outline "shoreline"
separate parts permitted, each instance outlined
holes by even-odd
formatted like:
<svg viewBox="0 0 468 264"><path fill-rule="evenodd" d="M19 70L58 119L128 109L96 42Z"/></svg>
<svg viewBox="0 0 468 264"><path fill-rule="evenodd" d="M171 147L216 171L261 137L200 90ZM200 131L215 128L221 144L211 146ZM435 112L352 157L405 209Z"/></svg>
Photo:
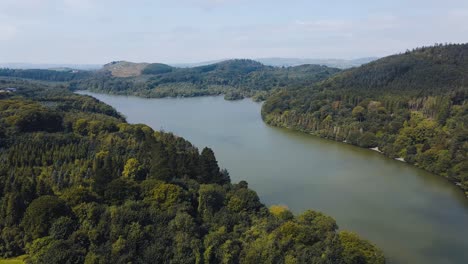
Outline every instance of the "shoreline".
<svg viewBox="0 0 468 264"><path fill-rule="evenodd" d="M382 154L385 157L389 159L405 163L416 168L420 169L424 171L432 174L438 177L441 177L447 180L451 183L456 186L456 188L460 190L465 198L468 199L468 189L466 192L462 187L462 183L455 179L451 177L441 175L427 170L418 166L413 163L406 162L403 157L394 158L387 156L385 152L380 151L378 147L370 148L361 147L350 143L345 140L343 141L335 140L323 137L315 133L306 131L304 130L296 129L286 126L278 125L274 125L266 122L262 114L262 119L264 123L268 125L273 127L282 128L297 132L306 134L323 139L344 144L347 144L361 149L365 149Z"/></svg>

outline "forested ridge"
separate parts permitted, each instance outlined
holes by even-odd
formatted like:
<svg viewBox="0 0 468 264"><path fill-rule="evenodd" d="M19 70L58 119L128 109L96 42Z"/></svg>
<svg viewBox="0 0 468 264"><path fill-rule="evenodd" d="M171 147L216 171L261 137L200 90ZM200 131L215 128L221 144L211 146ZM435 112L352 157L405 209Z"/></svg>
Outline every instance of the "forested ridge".
<svg viewBox="0 0 468 264"><path fill-rule="evenodd" d="M398 158L422 168L448 178L461 187L468 197L468 161L467 157L468 143L468 44L451 44L419 48L400 54L391 56L339 73L320 83L297 89L282 90L268 98L262 108L262 116L265 122L272 125L291 128L334 140L341 141L367 148L375 148L391 158Z"/></svg>
<svg viewBox="0 0 468 264"><path fill-rule="evenodd" d="M334 219L317 212L307 211L296 217L286 207L274 206L268 209L260 201L256 193L245 182L231 183L228 171L220 169L212 150L205 147L201 152L186 140L172 134L156 131L145 125L133 125L126 123L123 117L112 108L91 97L70 93L66 86L47 86L22 80L6 81L0 79L0 89L13 86L17 91L0 93L0 259L26 254L26 263L344 263L384 263L384 256L376 247L352 233L338 230Z"/></svg>
<svg viewBox="0 0 468 264"><path fill-rule="evenodd" d="M66 82L83 79L91 77L93 73L91 71L77 70L68 69L64 70L58 70L36 69L16 69L0 68L0 76L5 77L14 78L29 79L45 81L58 82Z"/></svg>
<svg viewBox="0 0 468 264"><path fill-rule="evenodd" d="M125 95L134 95L144 97L157 97L197 96L225 94L227 100L241 99L245 97L252 97L256 100L264 100L272 90L287 87L300 87L306 84L323 80L339 71L339 69L316 65L305 65L293 67L276 67L266 66L256 61L236 59L203 66L188 68L179 68L157 63L148 65L141 71L141 75L137 76L124 78L113 76L110 72L105 70L97 73L94 77L71 83L71 89L87 89L91 91ZM103 69L109 68L119 62L116 62Z"/></svg>

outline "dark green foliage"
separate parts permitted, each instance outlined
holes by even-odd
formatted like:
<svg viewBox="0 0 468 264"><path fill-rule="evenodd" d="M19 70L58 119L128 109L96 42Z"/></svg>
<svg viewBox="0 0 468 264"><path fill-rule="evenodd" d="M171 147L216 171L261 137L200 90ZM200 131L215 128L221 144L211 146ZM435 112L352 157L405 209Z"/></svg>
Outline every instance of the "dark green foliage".
<svg viewBox="0 0 468 264"><path fill-rule="evenodd" d="M59 71L59 70L32 69L25 69L27 70L19 69L0 69L0 76L9 77L40 80L47 81L55 81L62 82L82 79L90 77L92 73L88 71L68 70Z"/></svg>
<svg viewBox="0 0 468 264"><path fill-rule="evenodd" d="M377 248L369 244L364 247L356 239L343 250L334 220L319 213L308 212L298 218L285 209L279 214L269 212L246 182L231 185L228 172L220 169L212 149L204 148L201 152L184 139L168 133L154 131L145 125L130 125L111 108L89 97L74 95L60 87L36 86L15 80L15 85L22 84L16 94L0 100L0 121L4 143L0 148L0 236L0 258L27 254L26 263L292 263L344 263L348 259L363 258L369 253L381 254ZM38 109L46 115L59 115L64 125L53 130L18 129L16 120L32 109ZM382 259L366 263L384 263Z"/></svg>
<svg viewBox="0 0 468 264"><path fill-rule="evenodd" d="M377 60L359 67L344 72L331 79L324 82L324 88L331 89L355 89L368 92L381 91L386 91L411 93L411 95L418 95L419 92L423 92L427 95L454 90L466 86L465 79L468 73L468 55L467 48L468 44L455 44L451 45L437 45L433 47L423 47L401 54L391 56Z"/></svg>
<svg viewBox="0 0 468 264"><path fill-rule="evenodd" d="M147 74L151 75L168 73L174 70L174 68L168 65L159 63L152 63L154 64L150 64L147 66L145 68L142 72L142 74Z"/></svg>
<svg viewBox="0 0 468 264"><path fill-rule="evenodd" d="M262 117L268 124L287 127L314 134L319 136L368 148L378 147L384 154L392 158L404 158L405 161L455 181L468 194L468 185L466 164L468 147L467 143L468 103L468 44L461 45L439 45L421 48L378 60L354 69L344 71L316 85L304 88L280 91L268 98L262 109Z"/></svg>
<svg viewBox="0 0 468 264"><path fill-rule="evenodd" d="M32 110L30 111L24 112L19 115L17 120L16 120L15 124L19 131L24 132L44 131L49 132L54 132L62 130L62 116L56 113L48 111L42 112L44 111Z"/></svg>
<svg viewBox="0 0 468 264"><path fill-rule="evenodd" d="M255 211L259 210L262 206L256 193L253 191L249 189L245 188L242 188L238 190L231 196L230 195L227 205L228 209L234 212L251 211Z"/></svg>
<svg viewBox="0 0 468 264"><path fill-rule="evenodd" d="M135 200L139 192L137 183L133 182L134 181L119 178L114 180L107 184L104 193L104 198L108 201L113 204L120 204L127 200Z"/></svg>
<svg viewBox="0 0 468 264"><path fill-rule="evenodd" d="M55 220L62 216L69 216L71 213L71 211L64 201L54 196L40 196L40 197L32 201L28 207L26 211L23 219L21 223L21 227L25 230L25 235L33 240L37 238L45 236L49 234L49 230Z"/></svg>
<svg viewBox="0 0 468 264"><path fill-rule="evenodd" d="M197 180L201 183L215 183L222 184L226 183L230 181L230 179L225 177L221 172L219 168L218 164L213 151L209 148L205 147L201 152L200 161L200 176Z"/></svg>
<svg viewBox="0 0 468 264"><path fill-rule="evenodd" d="M58 240L62 239L66 239L75 231L77 227L77 223L72 218L68 217L61 217L56 220L53 223L50 229L50 234L53 238Z"/></svg>

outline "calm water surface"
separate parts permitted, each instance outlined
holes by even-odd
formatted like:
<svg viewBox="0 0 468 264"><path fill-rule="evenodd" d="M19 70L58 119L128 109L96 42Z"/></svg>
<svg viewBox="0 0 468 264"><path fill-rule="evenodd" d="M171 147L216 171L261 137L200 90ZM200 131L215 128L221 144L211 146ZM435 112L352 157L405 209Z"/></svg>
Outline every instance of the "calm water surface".
<svg viewBox="0 0 468 264"><path fill-rule="evenodd" d="M413 167L404 163L386 158L376 152L322 139L305 134L268 126L262 122L260 114L261 105L248 99L234 102L226 101L221 97L146 99L134 97L105 95L85 92L112 106L125 115L129 123L145 123L156 129L163 129L184 137L200 148L207 146L213 148L221 166L228 169L234 182L246 180L251 188L257 191L262 201L267 205L278 204L286 205L297 214L309 208L321 211L335 218L341 228L357 232L383 249L389 263L432 263L436 264L455 263L468 263L468 202L457 188L442 178Z"/></svg>

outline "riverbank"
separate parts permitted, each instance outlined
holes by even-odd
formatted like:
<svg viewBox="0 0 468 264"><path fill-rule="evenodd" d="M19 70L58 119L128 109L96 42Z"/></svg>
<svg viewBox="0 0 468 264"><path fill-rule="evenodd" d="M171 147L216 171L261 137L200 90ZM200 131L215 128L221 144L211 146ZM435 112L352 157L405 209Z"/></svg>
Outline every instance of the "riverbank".
<svg viewBox="0 0 468 264"><path fill-rule="evenodd" d="M276 127L283 128L295 131L322 138L328 140L340 143L348 144L359 148L366 149L377 152L390 159L409 164L410 165L436 175L447 180L453 184L461 190L466 198L468 198L468 190L461 182L456 179L452 177L441 175L428 170L422 167L417 163L413 163L406 160L402 157L393 157L382 151L379 147L375 147L369 148L358 146L360 145L353 144L345 140L342 141L327 137L325 137L318 133L296 128L289 126L278 124L275 122L268 122L262 113L262 121L271 126Z"/></svg>
<svg viewBox="0 0 468 264"><path fill-rule="evenodd" d="M184 89L176 90L172 87L166 89L160 88L158 92L144 91L112 91L114 90L105 91L97 89L89 89L85 90L79 89L71 89L71 91L79 93L88 91L95 93L123 96L133 96L150 99L175 98L190 98L210 96L223 96L226 101L234 101L241 100L245 98L248 98L255 102L263 102L271 94L277 90L275 89L269 91L241 90L219 86L214 87L207 87L207 89L199 90L195 90L191 89L185 90Z"/></svg>

